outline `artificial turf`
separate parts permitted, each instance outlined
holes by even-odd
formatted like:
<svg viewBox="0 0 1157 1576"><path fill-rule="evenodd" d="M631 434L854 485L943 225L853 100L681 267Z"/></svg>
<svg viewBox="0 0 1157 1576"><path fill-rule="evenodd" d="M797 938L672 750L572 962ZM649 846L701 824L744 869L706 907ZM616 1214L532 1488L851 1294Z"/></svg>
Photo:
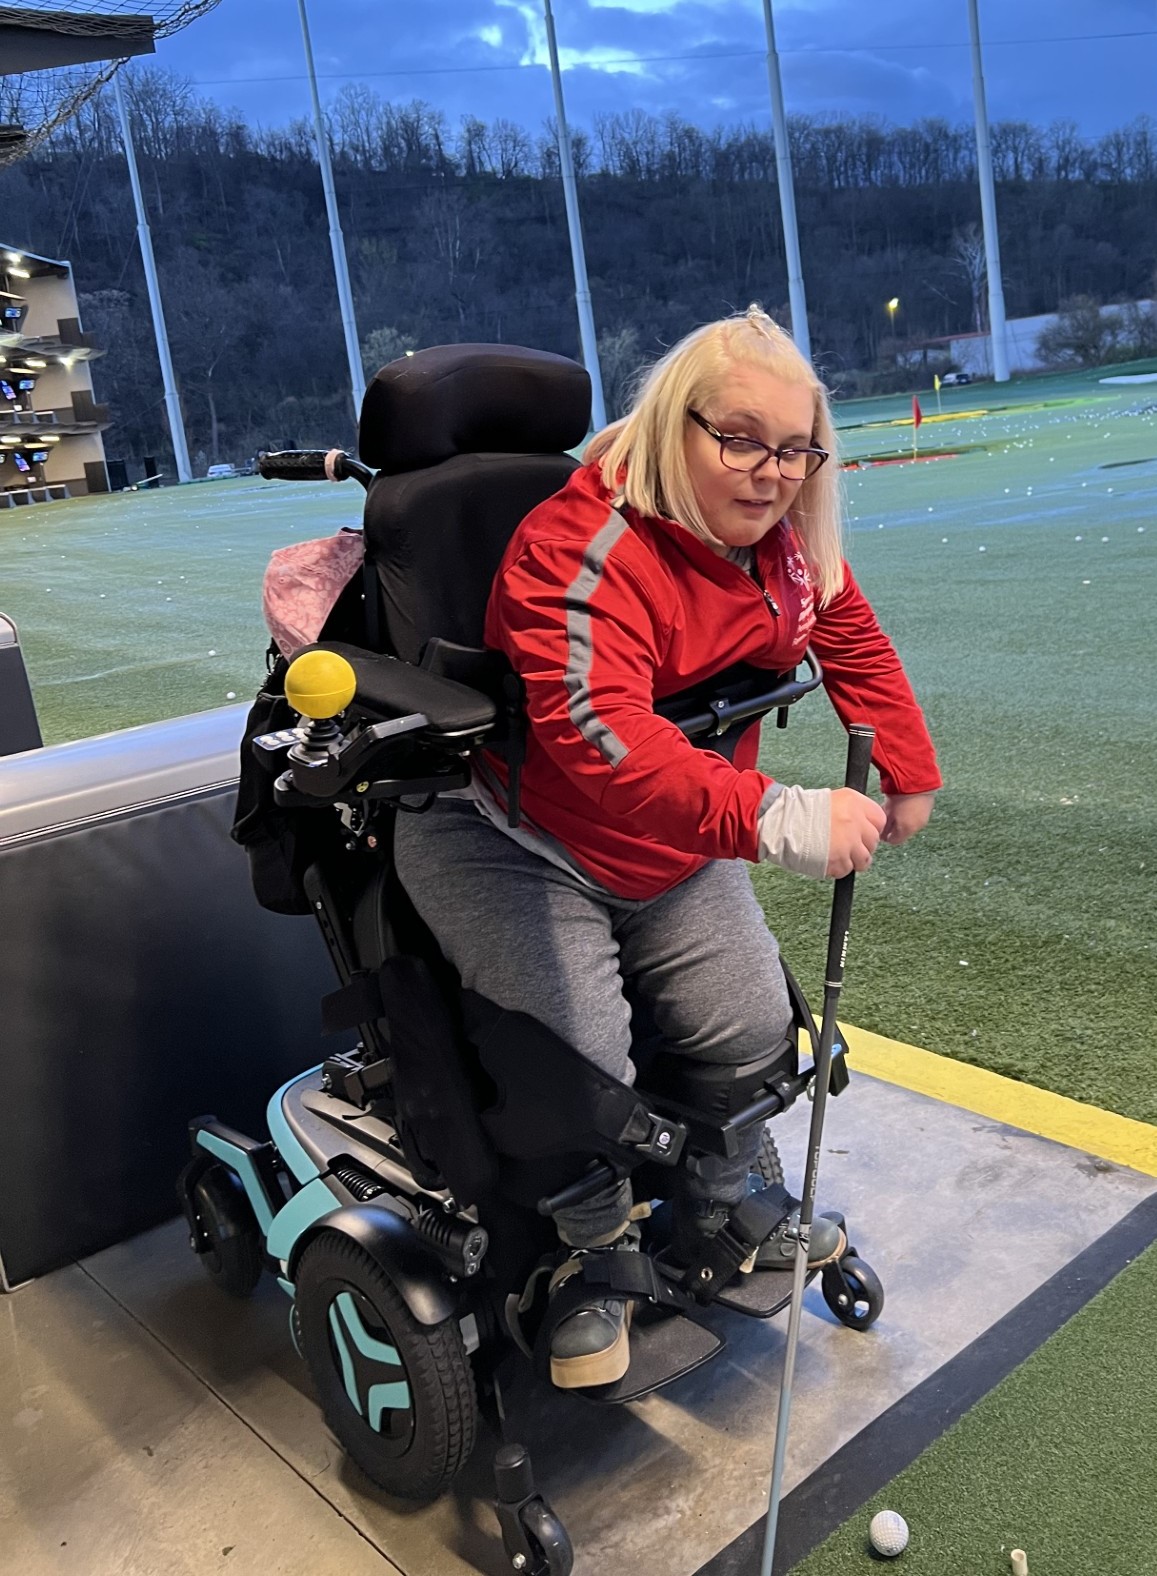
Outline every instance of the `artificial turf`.
<svg viewBox="0 0 1157 1576"><path fill-rule="evenodd" d="M883 1507L897 1511L907 1520L912 1536L907 1551L893 1563L898 1576L1007 1576L1012 1548L1026 1551L1030 1576L1139 1576L1157 1569L1157 1504L1152 1467L1152 1425L1157 1412L1157 1365L1153 1360L1153 1307L1157 1297L1157 1245L1148 1249L1027 1360L793 1570L793 1576L853 1576L881 1569L867 1547L870 1516Z"/></svg>
<svg viewBox="0 0 1157 1576"><path fill-rule="evenodd" d="M1154 725L1157 384L1113 388L1086 374L943 391L944 413L988 410L921 431L928 447L975 446L958 458L846 471L851 563L900 650L928 716L947 781L930 828L905 850L885 849L858 886L843 1016L850 1022L1142 1119L1157 1121L1149 1022L1157 988L1152 877L1157 859ZM254 479L21 509L0 515L0 607L18 621L48 743L247 699L263 674L260 576L272 547L358 522L361 495L354 485L277 484ZM806 986L821 978L827 910L827 888L763 867L754 876L769 919ZM844 747L829 707L815 697L796 708L786 732L766 728L764 763L777 778L813 785L840 780ZM911 451L911 428L885 439L872 423L904 416L909 400L852 403L839 411L847 456Z"/></svg>
<svg viewBox="0 0 1157 1576"><path fill-rule="evenodd" d="M849 474L852 566L901 652L937 743L946 784L928 830L904 849L882 849L871 872L859 881L843 1010L848 1021L1143 1120L1157 1121L1157 1083L1149 1037L1157 974L1153 927L1157 824L1154 794L1157 645L1154 484L1157 480L1157 387L1025 418L1012 413L968 424L986 429L987 454ZM755 871L756 890L804 985L820 980L828 909L825 890L768 866ZM764 766L778 777L811 785L839 779L845 748L829 707L804 702L785 731L765 730ZM1147 462L1105 471L1100 466L1133 458Z"/></svg>

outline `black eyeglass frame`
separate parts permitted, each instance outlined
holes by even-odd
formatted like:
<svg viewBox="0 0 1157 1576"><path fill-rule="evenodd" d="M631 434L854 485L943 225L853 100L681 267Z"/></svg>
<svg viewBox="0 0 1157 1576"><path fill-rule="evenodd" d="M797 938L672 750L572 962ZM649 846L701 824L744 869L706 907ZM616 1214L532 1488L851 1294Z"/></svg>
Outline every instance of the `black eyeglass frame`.
<svg viewBox="0 0 1157 1576"><path fill-rule="evenodd" d="M697 411L689 408L688 415L720 445L720 460L729 469L748 474L752 474L762 468L769 460L774 459L781 478L790 481L804 481L813 477L830 457L830 452L817 446L784 445L779 448L773 448L755 439L737 434L727 434L718 430ZM727 464L724 445L729 441L742 442L764 450L765 458L750 467L733 467ZM806 470L804 478L792 478L784 475L780 462L782 454L818 455L818 461L810 471Z"/></svg>

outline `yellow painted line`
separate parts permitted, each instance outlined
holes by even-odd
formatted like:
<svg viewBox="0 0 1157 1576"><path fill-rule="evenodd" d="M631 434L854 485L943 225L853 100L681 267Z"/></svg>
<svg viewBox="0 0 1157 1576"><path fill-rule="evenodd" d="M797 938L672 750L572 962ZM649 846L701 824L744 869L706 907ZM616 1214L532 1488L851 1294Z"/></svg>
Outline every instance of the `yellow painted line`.
<svg viewBox="0 0 1157 1576"><path fill-rule="evenodd" d="M945 413L922 413L922 424L929 424L979 418L991 414L987 409ZM886 424L893 427L910 427L914 425L914 417L895 418Z"/></svg>
<svg viewBox="0 0 1157 1576"><path fill-rule="evenodd" d="M991 414L990 410L986 408L942 413L922 413L922 423L947 422L979 418ZM858 424L857 428L841 429L844 430L874 430L902 426L912 426L914 417L910 416Z"/></svg>
<svg viewBox="0 0 1157 1576"><path fill-rule="evenodd" d="M1157 1177L1157 1126L1109 1112L966 1063L844 1024L850 1067L865 1074L1148 1175Z"/></svg>
<svg viewBox="0 0 1157 1576"><path fill-rule="evenodd" d="M951 412L923 413L923 424L945 423L959 420L972 419L986 416L990 414L989 409L958 412Z"/></svg>

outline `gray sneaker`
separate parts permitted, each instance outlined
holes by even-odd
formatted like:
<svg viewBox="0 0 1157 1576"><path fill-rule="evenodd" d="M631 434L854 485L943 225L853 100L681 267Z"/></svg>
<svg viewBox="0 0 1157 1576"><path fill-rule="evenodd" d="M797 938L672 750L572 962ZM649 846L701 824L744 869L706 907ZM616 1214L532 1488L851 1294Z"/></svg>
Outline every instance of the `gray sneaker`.
<svg viewBox="0 0 1157 1576"><path fill-rule="evenodd" d="M687 1264L704 1237L710 1237L723 1225L732 1206L715 1202L697 1202L692 1206L676 1209L670 1260L676 1264ZM742 1268L746 1270L791 1270L794 1264L795 1240L788 1231L799 1225L799 1205L760 1246ZM809 1268L814 1269L842 1256L847 1246L847 1236L836 1222L817 1214L812 1224L808 1257ZM757 1193L763 1190L763 1181L754 1174L749 1179L749 1193Z"/></svg>
<svg viewBox="0 0 1157 1576"><path fill-rule="evenodd" d="M551 1381L560 1388L583 1388L614 1383L626 1374L630 1361L628 1334L633 1304L630 1300L614 1296L599 1296L592 1291L592 1297L563 1319L552 1334L550 1344ZM582 1269L583 1260L587 1255L639 1251L638 1228L634 1228L606 1247L574 1250L552 1275L549 1285L551 1294Z"/></svg>
<svg viewBox="0 0 1157 1576"><path fill-rule="evenodd" d="M791 1270L794 1265L796 1242L794 1236L788 1233L798 1227L799 1213L798 1207L760 1246L755 1254L753 1268L757 1270ZM847 1237L837 1222L817 1215L812 1222L808 1255L808 1268L814 1269L841 1257L847 1248Z"/></svg>

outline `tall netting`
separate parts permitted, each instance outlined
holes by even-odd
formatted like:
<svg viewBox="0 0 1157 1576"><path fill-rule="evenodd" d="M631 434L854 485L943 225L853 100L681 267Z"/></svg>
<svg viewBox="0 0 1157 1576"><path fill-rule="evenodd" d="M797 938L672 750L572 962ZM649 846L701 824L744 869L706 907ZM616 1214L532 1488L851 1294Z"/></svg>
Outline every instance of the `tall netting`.
<svg viewBox="0 0 1157 1576"><path fill-rule="evenodd" d="M0 76L0 168L15 161L42 142L113 78L123 61L113 58L73 67ZM67 7L55 10L33 0L11 0L0 7L0 24L37 24L62 34L86 39L99 38L107 43L109 55L115 57L117 38L139 37L142 20L152 20L155 39L167 38L217 6L221 0L134 0L71 0Z"/></svg>

